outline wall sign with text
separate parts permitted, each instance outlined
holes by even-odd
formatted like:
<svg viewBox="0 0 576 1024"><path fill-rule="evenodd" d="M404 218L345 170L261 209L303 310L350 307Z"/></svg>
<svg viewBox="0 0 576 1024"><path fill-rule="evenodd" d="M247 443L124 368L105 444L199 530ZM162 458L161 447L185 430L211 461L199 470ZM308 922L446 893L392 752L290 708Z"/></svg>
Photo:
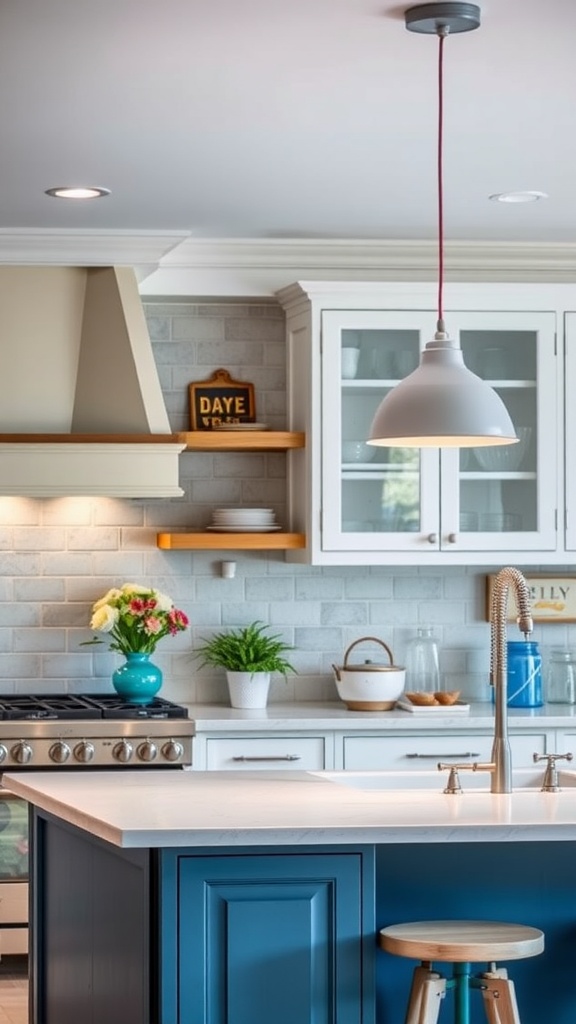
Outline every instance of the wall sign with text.
<svg viewBox="0 0 576 1024"><path fill-rule="evenodd" d="M524 574L529 588L531 603L532 617L535 622L576 622L576 577L533 575ZM507 620L515 623L517 615L514 594L511 587L508 596ZM487 579L486 598L486 617L489 622L493 587L494 575L489 575Z"/></svg>
<svg viewBox="0 0 576 1024"><path fill-rule="evenodd" d="M233 380L227 370L220 368L207 381L190 383L189 387L190 393L190 410L191 430L209 430L224 424L233 424L250 423L255 421L255 408L254 387L252 383Z"/></svg>

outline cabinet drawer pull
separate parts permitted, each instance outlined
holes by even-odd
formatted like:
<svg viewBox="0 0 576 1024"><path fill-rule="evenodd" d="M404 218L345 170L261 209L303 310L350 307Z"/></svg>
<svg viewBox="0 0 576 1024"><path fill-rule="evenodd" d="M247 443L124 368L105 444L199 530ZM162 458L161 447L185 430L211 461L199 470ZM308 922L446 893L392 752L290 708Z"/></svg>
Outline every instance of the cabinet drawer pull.
<svg viewBox="0 0 576 1024"><path fill-rule="evenodd" d="M263 762L286 761L297 761L301 759L301 755L289 754L284 755L276 755L278 756L271 755L249 756L245 755L233 756L231 760L242 762Z"/></svg>
<svg viewBox="0 0 576 1024"><path fill-rule="evenodd" d="M446 758L456 758L460 759L467 758L477 758L481 755L477 752L451 753L445 754L447 753L410 753L403 755L407 759L421 759L446 760Z"/></svg>

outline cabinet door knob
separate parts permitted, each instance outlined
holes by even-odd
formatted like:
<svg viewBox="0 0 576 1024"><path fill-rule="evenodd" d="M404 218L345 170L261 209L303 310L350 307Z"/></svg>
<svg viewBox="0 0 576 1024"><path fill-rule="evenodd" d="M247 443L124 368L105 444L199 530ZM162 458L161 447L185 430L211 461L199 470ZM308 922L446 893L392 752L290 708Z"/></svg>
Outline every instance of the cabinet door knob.
<svg viewBox="0 0 576 1024"><path fill-rule="evenodd" d="M448 536L448 542L452 544L456 543L458 538L456 533L450 533Z"/></svg>
<svg viewBox="0 0 576 1024"><path fill-rule="evenodd" d="M436 533L430 533L427 538L429 543L432 544L436 544L438 539L438 537Z"/></svg>

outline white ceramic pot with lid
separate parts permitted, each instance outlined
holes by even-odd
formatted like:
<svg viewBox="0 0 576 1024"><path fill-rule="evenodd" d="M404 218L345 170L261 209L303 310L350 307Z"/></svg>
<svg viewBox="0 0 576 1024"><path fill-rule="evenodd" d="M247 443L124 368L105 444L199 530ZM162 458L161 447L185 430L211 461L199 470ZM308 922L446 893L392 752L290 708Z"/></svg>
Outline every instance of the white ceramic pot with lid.
<svg viewBox="0 0 576 1024"><path fill-rule="evenodd" d="M346 650L342 667L333 665L337 690L340 698L351 711L380 711L391 710L404 689L405 679L405 667L393 665L392 653L386 642L374 637L363 637L351 644ZM360 663L350 663L349 658L353 648L363 643L376 643L384 649L390 662L384 664L373 661L369 658Z"/></svg>

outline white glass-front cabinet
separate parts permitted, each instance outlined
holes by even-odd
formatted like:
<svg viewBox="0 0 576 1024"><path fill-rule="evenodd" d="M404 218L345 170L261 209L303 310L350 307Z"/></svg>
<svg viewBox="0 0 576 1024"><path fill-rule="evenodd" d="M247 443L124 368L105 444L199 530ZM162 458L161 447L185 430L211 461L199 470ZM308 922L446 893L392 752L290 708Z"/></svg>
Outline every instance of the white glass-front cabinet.
<svg viewBox="0 0 576 1024"><path fill-rule="evenodd" d="M576 399L576 312L565 313L565 413L566 489L565 517L566 535L566 547L569 552L576 552Z"/></svg>
<svg viewBox="0 0 576 1024"><path fill-rule="evenodd" d="M513 560L518 564L558 550L558 440L561 435L561 410L557 401L556 312L447 311L445 317L451 337L459 336L466 365L492 384L506 404L521 441L516 445L491 448L447 449L376 448L365 444L376 408L387 392L418 365L420 351L432 337L436 318L432 310L325 309L319 310L316 327L321 339L318 373L319 393L315 394L313 361L310 399L316 410L308 424L309 436L316 431L314 476L320 474L321 486L312 490L319 520L308 527L317 532L308 552L317 564L377 564L443 562L478 564Z"/></svg>

